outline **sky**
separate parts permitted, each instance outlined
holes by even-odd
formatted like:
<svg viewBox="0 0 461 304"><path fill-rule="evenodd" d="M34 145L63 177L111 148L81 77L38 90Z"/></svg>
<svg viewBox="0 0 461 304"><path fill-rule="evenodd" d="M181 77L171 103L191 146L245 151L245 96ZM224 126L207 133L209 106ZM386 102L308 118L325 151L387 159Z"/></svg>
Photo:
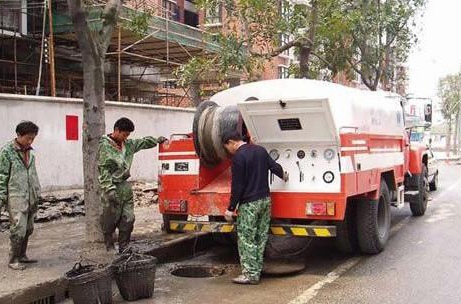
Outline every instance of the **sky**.
<svg viewBox="0 0 461 304"><path fill-rule="evenodd" d="M419 97L435 97L437 94L437 86L439 78L451 73L455 73L461 70L461 37L460 33L461 27L461 0L429 0L426 9L424 16L420 22L421 30L418 35L419 41L410 54L408 62L409 68L409 92Z"/></svg>

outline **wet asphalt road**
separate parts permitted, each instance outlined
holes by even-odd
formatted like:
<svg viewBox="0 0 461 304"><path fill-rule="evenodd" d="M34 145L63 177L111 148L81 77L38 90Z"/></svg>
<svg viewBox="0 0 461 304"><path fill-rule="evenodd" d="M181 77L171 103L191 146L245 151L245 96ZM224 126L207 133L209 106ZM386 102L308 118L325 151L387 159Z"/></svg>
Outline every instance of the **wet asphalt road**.
<svg viewBox="0 0 461 304"><path fill-rule="evenodd" d="M195 258L184 261L178 264L204 264L227 265L229 270L225 275L217 278L196 279L173 277L169 272L176 265L172 264L163 265L157 271L155 298L141 303L186 303L190 304L217 303L285 303L289 304L318 303L461 303L461 166L453 165L441 165L440 170L438 191L433 193L425 217L412 218L409 206L399 210L393 208L393 221L391 237L384 252L375 256L345 256L335 251L330 240L317 241L306 258L307 268L302 273L284 277L265 277L258 286L241 286L230 283L231 278L239 273L236 259L231 250L224 248L210 251Z"/></svg>

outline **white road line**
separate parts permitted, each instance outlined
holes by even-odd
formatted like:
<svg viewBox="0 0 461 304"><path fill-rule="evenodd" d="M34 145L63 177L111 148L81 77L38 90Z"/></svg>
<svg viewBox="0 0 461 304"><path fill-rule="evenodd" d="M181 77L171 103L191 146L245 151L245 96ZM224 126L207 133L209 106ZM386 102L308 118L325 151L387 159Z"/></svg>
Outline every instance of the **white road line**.
<svg viewBox="0 0 461 304"><path fill-rule="evenodd" d="M360 257L356 257L349 259L343 263L334 270L326 275L326 277L315 284L306 290L296 298L289 302L289 304L303 304L307 303L314 298L317 294L325 285L330 284L339 278L346 272L356 265L356 264L363 259Z"/></svg>

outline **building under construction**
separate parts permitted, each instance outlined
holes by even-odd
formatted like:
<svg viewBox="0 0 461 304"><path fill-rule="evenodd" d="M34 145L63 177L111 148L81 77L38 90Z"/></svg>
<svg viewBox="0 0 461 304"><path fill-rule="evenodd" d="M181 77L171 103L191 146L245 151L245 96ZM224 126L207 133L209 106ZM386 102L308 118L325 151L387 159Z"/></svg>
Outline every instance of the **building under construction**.
<svg viewBox="0 0 461 304"><path fill-rule="evenodd" d="M120 25L114 32L106 58L106 82L105 86L106 100L110 100L179 106L189 105L192 93L190 88L178 88L172 73L176 67L187 62L192 56L208 54L217 50L217 46L205 40L205 36L199 28L199 15L191 1L183 0L173 1L169 0L153 1L133 1L137 5L124 6L121 15ZM0 92L5 93L74 97L82 97L83 86L81 57L73 27L65 0L1 0L0 8ZM128 30L123 24L141 12L154 12L149 18L149 28L141 34ZM88 9L88 21L92 27L102 23L100 16L105 3L94 1Z"/></svg>

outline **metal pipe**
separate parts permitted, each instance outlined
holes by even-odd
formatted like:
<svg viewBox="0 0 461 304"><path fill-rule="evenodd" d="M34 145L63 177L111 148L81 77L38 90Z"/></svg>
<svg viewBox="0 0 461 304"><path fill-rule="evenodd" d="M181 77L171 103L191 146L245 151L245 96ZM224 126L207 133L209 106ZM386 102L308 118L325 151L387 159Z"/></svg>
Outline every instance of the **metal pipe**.
<svg viewBox="0 0 461 304"><path fill-rule="evenodd" d="M51 96L55 97L56 95L56 87L55 68L54 47L53 27L52 6L51 0L47 0L49 1L48 9L49 25L49 40L50 62L50 78L51 92Z"/></svg>

